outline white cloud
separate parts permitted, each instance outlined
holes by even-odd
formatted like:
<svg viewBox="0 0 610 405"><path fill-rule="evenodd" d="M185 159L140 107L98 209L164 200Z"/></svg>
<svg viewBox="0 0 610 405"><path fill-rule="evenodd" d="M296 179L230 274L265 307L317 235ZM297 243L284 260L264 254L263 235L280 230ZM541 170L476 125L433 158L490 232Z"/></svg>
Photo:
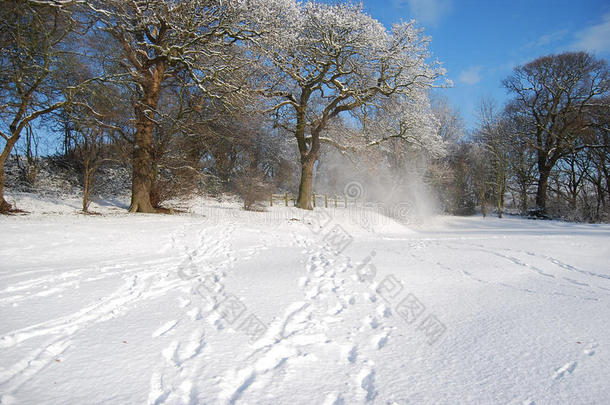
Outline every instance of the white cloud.
<svg viewBox="0 0 610 405"><path fill-rule="evenodd" d="M401 7L407 4L411 13L412 13L415 19L422 24L437 25L443 17L449 13L452 9L453 4L453 0L393 0L395 7Z"/></svg>
<svg viewBox="0 0 610 405"><path fill-rule="evenodd" d="M569 30L563 29L547 34L543 35L537 39L525 45L525 48L533 49L544 47L558 42L562 40L569 34Z"/></svg>
<svg viewBox="0 0 610 405"><path fill-rule="evenodd" d="M594 25L575 34L575 41L571 44L570 48L577 50L583 50L602 53L610 52L610 13L607 13L603 16L601 24Z"/></svg>
<svg viewBox="0 0 610 405"><path fill-rule="evenodd" d="M458 77L458 81L469 85L473 85L478 83L481 79L480 70L481 72L481 66L472 66L467 69L461 72Z"/></svg>

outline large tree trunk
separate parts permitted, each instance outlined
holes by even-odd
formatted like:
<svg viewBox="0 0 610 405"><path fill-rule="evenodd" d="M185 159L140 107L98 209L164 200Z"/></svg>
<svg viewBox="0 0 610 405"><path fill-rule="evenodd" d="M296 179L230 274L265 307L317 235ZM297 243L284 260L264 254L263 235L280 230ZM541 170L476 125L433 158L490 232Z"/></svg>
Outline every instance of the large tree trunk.
<svg viewBox="0 0 610 405"><path fill-rule="evenodd" d="M133 156L133 163L132 192L130 212L152 213L156 212L151 201L151 196L153 177L152 157L153 137L153 125L140 122L137 126Z"/></svg>
<svg viewBox="0 0 610 405"><path fill-rule="evenodd" d="M311 210L313 209L311 200L313 189L313 178L314 166L319 156L320 146L320 142L319 138L320 132L324 127L325 121L318 124L316 128L312 129L311 135L308 142L305 134L306 128L306 103L312 93L311 88L303 89L300 99L301 103L300 107L296 108L296 130L295 134L300 154L301 174L298 199L296 204L298 208Z"/></svg>
<svg viewBox="0 0 610 405"><path fill-rule="evenodd" d="M308 154L301 159L301 176L299 188L299 193L297 201L297 207L304 209L313 210L311 199L313 188L313 173L316 157L311 154Z"/></svg>
<svg viewBox="0 0 610 405"><path fill-rule="evenodd" d="M536 210L542 214L546 213L546 200L548 185L548 180L550 176L550 169L548 166L543 168L539 168L539 176L537 188L536 199Z"/></svg>
<svg viewBox="0 0 610 405"><path fill-rule="evenodd" d="M0 165L0 214L8 213L11 209L11 205L4 199L4 181L5 176L4 169L4 163L3 161Z"/></svg>
<svg viewBox="0 0 610 405"><path fill-rule="evenodd" d="M0 213L6 213L10 212L12 208L10 204L4 199L5 171L5 164L15 143L17 142L18 136L13 136L8 139L2 152L0 155Z"/></svg>
<svg viewBox="0 0 610 405"><path fill-rule="evenodd" d="M153 138L155 123L152 117L157 108L160 92L161 84L165 69L164 64L159 64L154 72L149 75L143 85L145 95L142 101L136 105L135 109L136 117L136 127L135 142L133 154L132 198L129 212L152 213L156 212L151 201L151 195L154 178L153 157Z"/></svg>

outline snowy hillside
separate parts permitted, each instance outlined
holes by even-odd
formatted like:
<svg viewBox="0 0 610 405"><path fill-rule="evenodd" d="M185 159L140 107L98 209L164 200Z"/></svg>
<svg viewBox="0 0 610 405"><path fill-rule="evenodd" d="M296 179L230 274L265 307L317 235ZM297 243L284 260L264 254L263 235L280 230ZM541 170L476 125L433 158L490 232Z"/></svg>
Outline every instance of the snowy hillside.
<svg viewBox="0 0 610 405"><path fill-rule="evenodd" d="M247 213L235 205L210 202L192 204L187 215L127 215L107 201L92 208L105 216L82 216L61 202L16 196L26 210L57 214L0 217L0 404L427 404L601 404L610 402L610 226L513 219L439 217L409 228L374 213L345 209L306 211L277 206L267 213Z"/></svg>

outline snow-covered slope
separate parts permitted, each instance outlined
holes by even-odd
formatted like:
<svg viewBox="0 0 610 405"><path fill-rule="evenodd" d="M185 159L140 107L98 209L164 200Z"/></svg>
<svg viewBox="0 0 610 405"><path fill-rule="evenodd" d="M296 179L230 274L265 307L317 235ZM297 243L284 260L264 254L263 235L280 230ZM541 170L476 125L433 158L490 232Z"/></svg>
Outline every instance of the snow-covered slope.
<svg viewBox="0 0 610 405"><path fill-rule="evenodd" d="M278 206L266 213L241 212L235 205L207 201L191 204L187 215L130 215L118 213L109 201L97 207L105 216L62 215L33 215L0 218L0 403L73 404L230 404L375 404L608 403L610 399L610 243L610 226L504 219L439 217L411 229L371 212L321 209L312 213ZM68 208L49 211L70 212Z"/></svg>

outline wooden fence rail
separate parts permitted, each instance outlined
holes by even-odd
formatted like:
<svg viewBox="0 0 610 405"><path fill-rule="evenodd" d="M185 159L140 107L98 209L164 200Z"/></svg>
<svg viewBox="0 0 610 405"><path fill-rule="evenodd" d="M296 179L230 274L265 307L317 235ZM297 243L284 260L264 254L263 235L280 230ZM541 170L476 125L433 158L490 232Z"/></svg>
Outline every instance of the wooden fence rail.
<svg viewBox="0 0 610 405"><path fill-rule="evenodd" d="M347 197L346 195L334 195L320 194L312 193L312 203L313 207L321 206L323 200L324 207L327 208L334 206L336 208L340 206L346 208L350 205L354 205L363 204L365 201L354 198ZM277 194L272 193L269 197L269 203L271 207L278 203L282 204L288 208L289 204L296 207L297 196L291 193Z"/></svg>

